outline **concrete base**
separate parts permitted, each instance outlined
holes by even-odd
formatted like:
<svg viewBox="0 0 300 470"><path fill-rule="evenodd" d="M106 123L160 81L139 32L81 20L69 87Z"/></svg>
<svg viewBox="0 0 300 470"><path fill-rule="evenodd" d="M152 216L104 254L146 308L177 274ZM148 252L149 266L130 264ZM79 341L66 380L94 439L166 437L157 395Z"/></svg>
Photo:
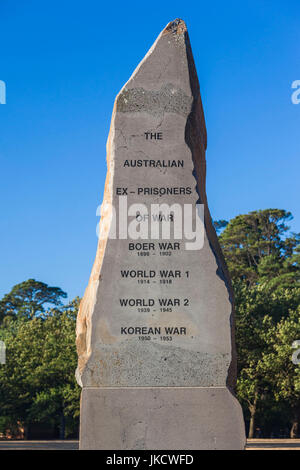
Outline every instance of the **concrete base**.
<svg viewBox="0 0 300 470"><path fill-rule="evenodd" d="M245 446L245 433L243 417L241 407L236 399L227 388L219 387L200 388L194 387L158 387L152 388L82 388L81 405L80 449L125 450L219 450L242 450Z"/></svg>

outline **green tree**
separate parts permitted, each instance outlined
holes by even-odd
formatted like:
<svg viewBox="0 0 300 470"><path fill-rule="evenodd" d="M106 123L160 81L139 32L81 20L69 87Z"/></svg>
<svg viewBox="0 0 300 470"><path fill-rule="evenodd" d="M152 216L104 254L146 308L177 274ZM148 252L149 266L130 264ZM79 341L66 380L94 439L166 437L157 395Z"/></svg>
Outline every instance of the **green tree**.
<svg viewBox="0 0 300 470"><path fill-rule="evenodd" d="M264 210L254 211L247 214L238 216L230 221L220 236L220 241L227 264L233 280L242 280L246 282L249 287L259 282L270 282L276 285L287 286L299 281L299 260L296 255L299 248L299 234L292 234L288 237L289 226L285 223L292 219L291 213L284 210L274 209L268 209Z"/></svg>
<svg viewBox="0 0 300 470"><path fill-rule="evenodd" d="M249 417L249 439L254 437L256 422L256 416L259 409L267 400L267 394L269 385L265 378L265 373L262 360L263 354L266 349L267 345L265 337L266 332L270 326L270 318L265 314L270 308L270 299L262 287L255 287L249 288L241 282L235 285L236 299L236 337L238 361L238 372L237 391L238 397L247 413ZM271 309L276 303L276 299L273 294Z"/></svg>
<svg viewBox="0 0 300 470"><path fill-rule="evenodd" d="M6 364L0 367L0 414L3 427L14 429L17 423L21 423L27 428L32 423L47 421L60 426L61 438L64 434L65 419L69 417L76 427L79 414L79 399L80 389L76 383L74 375L77 359L75 343L75 325L79 299L75 299L72 303L65 307L52 309L43 317L35 317L29 320L22 316L15 320L12 318L7 320L0 329L0 339L6 342Z"/></svg>
<svg viewBox="0 0 300 470"><path fill-rule="evenodd" d="M222 220L217 220L213 222L214 227L217 233L220 234L221 231L228 225L228 221L221 219Z"/></svg>
<svg viewBox="0 0 300 470"><path fill-rule="evenodd" d="M249 438L254 436L257 411L274 401L274 384L270 379L272 373L263 357L271 352L271 346L267 339L268 331L273 328L283 319L288 317L290 309L295 309L299 303L300 296L299 281L299 234L289 234L289 228L286 223L292 218L291 214L283 210L273 209L267 209L238 216L227 224L223 221L216 226L224 229L219 238L232 279L235 294L236 312L236 338L238 357L238 396L250 420L249 431Z"/></svg>
<svg viewBox="0 0 300 470"><path fill-rule="evenodd" d="M278 401L282 400L289 405L291 412L291 421L290 438L296 438L299 433L300 411L300 385L299 346L297 352L293 348L294 341L300 341L300 306L296 310L289 310L289 314L286 318L282 318L276 325L269 327L266 333L266 341L269 347L263 352L262 362L265 375L273 386L274 396ZM293 362L292 357L296 356Z"/></svg>
<svg viewBox="0 0 300 470"><path fill-rule="evenodd" d="M16 285L12 289L10 293L6 294L0 302L0 323L5 317L10 316L14 317L19 316L28 318L32 318L36 316L42 316L45 312L45 306L49 305L53 305L57 306L62 305L61 299L67 297L67 294L58 287L51 287L44 283L32 279L31 279Z"/></svg>

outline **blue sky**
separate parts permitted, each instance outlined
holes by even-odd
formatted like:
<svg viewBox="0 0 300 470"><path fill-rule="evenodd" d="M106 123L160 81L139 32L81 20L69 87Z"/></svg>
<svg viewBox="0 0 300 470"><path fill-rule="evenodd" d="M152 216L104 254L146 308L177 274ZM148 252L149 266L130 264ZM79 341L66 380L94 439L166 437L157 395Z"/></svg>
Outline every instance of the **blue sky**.
<svg viewBox="0 0 300 470"><path fill-rule="evenodd" d="M298 193L300 168L300 106L291 103L292 82L300 78L299 36L300 30L299 2L295 0L209 1L120 2L80 1L0 0L0 32L1 46L0 77L7 85L7 105L0 105L1 228L0 237L0 296L9 291L14 284L32 278L61 287L72 297L82 295L87 284L96 249L96 207L101 202L106 171L105 148L114 98L166 24L177 17L183 18L187 24L199 77L208 133L207 165L207 193L213 219L227 219L252 210L272 207L289 209L293 214L292 230L300 231L300 210Z"/></svg>

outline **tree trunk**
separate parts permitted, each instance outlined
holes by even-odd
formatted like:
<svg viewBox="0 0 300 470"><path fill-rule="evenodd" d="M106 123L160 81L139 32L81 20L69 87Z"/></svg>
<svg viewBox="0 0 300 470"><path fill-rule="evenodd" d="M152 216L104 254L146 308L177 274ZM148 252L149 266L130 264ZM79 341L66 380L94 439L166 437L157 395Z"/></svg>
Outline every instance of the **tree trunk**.
<svg viewBox="0 0 300 470"><path fill-rule="evenodd" d="M59 431L59 438L63 440L65 439L65 418L64 413L62 410L61 415Z"/></svg>
<svg viewBox="0 0 300 470"><path fill-rule="evenodd" d="M255 436L255 421L257 406L257 402L258 398L259 397L255 396L253 404L252 403L249 407L250 415L250 421L248 438L254 438Z"/></svg>
<svg viewBox="0 0 300 470"><path fill-rule="evenodd" d="M290 431L290 437L291 439L295 439L298 437L299 423L299 414L298 410L296 411L294 411L293 416L292 425Z"/></svg>
<svg viewBox="0 0 300 470"><path fill-rule="evenodd" d="M254 438L255 424L255 412L251 412L251 414L249 430L248 438Z"/></svg>
<svg viewBox="0 0 300 470"><path fill-rule="evenodd" d="M25 425L24 423L24 438L25 440L29 440L30 438L30 423L26 423Z"/></svg>

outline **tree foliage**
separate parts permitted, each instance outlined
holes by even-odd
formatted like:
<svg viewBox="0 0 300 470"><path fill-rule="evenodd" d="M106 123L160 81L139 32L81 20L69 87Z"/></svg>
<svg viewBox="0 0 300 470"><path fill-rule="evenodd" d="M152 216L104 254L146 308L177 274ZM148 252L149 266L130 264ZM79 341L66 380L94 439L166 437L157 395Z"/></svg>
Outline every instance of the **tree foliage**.
<svg viewBox="0 0 300 470"><path fill-rule="evenodd" d="M291 213L283 210L275 209L265 209L267 210L254 211L244 215L239 215L229 222L225 229L220 236L220 240L229 270L233 279L244 281L248 286L252 286L258 283L267 282L275 287L278 285L288 287L299 281L299 240L300 242L299 234L291 234L287 236L289 229L287 223L292 217Z"/></svg>
<svg viewBox="0 0 300 470"><path fill-rule="evenodd" d="M265 376L271 385L274 392L274 396L277 401L282 400L288 404L290 409L292 425L291 430L291 437L297 437L299 429L300 411L300 371L299 360L300 346L295 350L293 346L295 339L300 340L300 307L294 310L290 310L288 316L284 317L275 325L271 325L266 331L265 336L267 347L264 351L262 357L262 365L265 372Z"/></svg>
<svg viewBox="0 0 300 470"><path fill-rule="evenodd" d="M67 294L58 287L51 287L44 283L32 279L30 279L14 286L10 293L6 294L0 302L0 321L9 316L18 317L33 318L37 316L43 316L45 312L45 308L50 305L54 305L57 306L62 305L61 299L66 298Z"/></svg>
<svg viewBox="0 0 300 470"><path fill-rule="evenodd" d="M238 395L250 420L249 435L253 437L255 430L255 419L259 409L265 409L276 401L288 402L288 397L278 391L284 389L281 382L284 375L279 369L285 364L285 373L292 382L296 367L291 361L291 343L300 338L288 336L278 336L282 325L290 325L292 312L297 311L300 298L299 234L290 234L287 223L292 217L290 213L283 210L268 209L237 216L227 224L223 224L224 229L219 238L232 279L235 294L236 312L236 338L238 357ZM294 401L293 406L300 407ZM297 336L297 329L292 332ZM287 405L292 406L290 401ZM295 427L293 416L293 427Z"/></svg>
<svg viewBox="0 0 300 470"><path fill-rule="evenodd" d="M24 316L22 311L17 318L10 317L0 329L0 339L6 343L6 365L0 367L0 412L2 427L13 429L18 422L28 427L32 423L46 421L61 425L61 420L70 417L76 424L79 413L79 396L80 390L75 381L74 373L76 367L75 322L79 299L75 300L65 307L48 310L47 315L30 317Z"/></svg>

